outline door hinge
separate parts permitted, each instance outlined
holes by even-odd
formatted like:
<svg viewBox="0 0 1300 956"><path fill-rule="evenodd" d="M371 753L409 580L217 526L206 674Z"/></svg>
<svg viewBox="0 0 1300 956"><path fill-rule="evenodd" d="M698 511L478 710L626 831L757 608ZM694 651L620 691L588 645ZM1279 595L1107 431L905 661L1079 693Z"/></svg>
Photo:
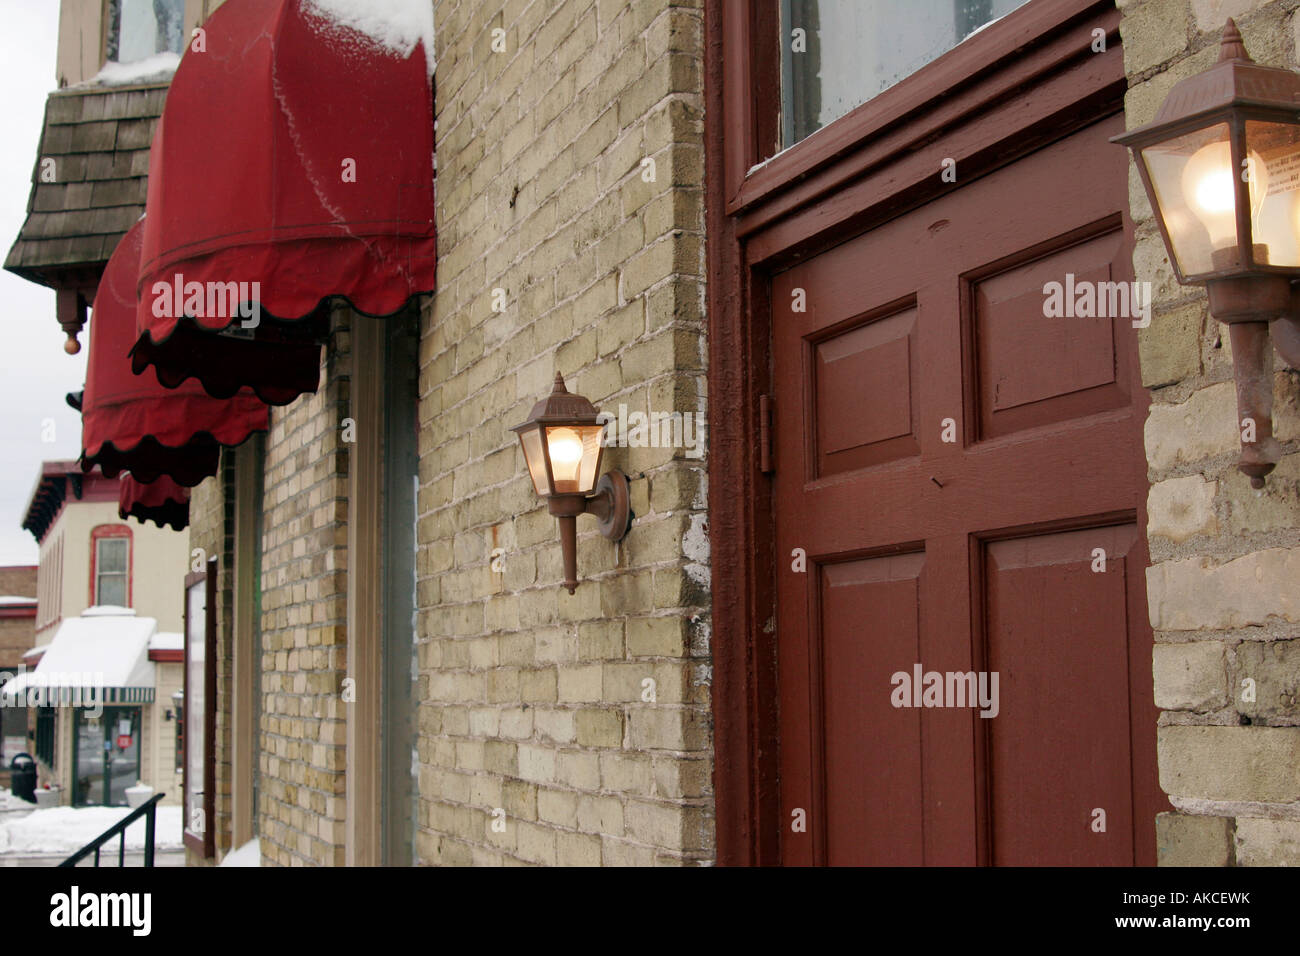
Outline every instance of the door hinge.
<svg viewBox="0 0 1300 956"><path fill-rule="evenodd" d="M772 435L773 429L773 402L771 396L764 394L759 397L759 440L760 472L765 473L770 473L774 470L773 459Z"/></svg>

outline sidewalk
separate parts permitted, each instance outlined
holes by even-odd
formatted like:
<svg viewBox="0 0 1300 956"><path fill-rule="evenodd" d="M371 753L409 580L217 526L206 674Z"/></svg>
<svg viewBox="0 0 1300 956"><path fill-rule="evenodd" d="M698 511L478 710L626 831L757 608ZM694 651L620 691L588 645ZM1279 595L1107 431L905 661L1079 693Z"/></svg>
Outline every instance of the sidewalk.
<svg viewBox="0 0 1300 956"><path fill-rule="evenodd" d="M54 866L84 846L131 812L127 807L60 807L39 809L4 792L0 797L0 866ZM184 866L180 806L159 806L156 813L155 866ZM126 832L126 865L142 865L146 825L142 818L132 823ZM101 866L116 866L120 837L115 836L101 848Z"/></svg>

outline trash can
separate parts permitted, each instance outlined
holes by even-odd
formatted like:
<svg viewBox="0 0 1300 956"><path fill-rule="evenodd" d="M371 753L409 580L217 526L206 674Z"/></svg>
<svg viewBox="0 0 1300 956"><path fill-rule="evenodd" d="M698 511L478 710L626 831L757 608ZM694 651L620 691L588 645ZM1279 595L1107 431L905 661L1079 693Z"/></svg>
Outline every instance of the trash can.
<svg viewBox="0 0 1300 956"><path fill-rule="evenodd" d="M33 758L28 753L19 753L12 760L10 764L11 778L10 788L13 795L26 801L35 803L35 791L37 780L37 766Z"/></svg>

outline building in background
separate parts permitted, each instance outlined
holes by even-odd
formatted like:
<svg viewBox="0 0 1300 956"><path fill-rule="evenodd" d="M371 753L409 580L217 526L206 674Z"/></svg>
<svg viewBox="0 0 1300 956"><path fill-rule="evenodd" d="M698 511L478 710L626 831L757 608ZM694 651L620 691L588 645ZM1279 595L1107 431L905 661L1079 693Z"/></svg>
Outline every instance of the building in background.
<svg viewBox="0 0 1300 956"><path fill-rule="evenodd" d="M182 584L189 557L188 535L119 516L120 480L82 471L77 461L44 462L23 523L39 543L35 646L23 656L23 671L1 689L6 707L25 701L36 712L34 750L38 768L38 785L61 788L61 803L75 805L126 805L125 789L140 780L168 795L164 802L179 802L176 707L173 695L182 685Z"/></svg>
<svg viewBox="0 0 1300 956"><path fill-rule="evenodd" d="M35 622L37 614L37 566L0 566L0 682L20 672L24 663L24 654L31 650L35 642ZM28 713L25 707L0 707L0 786L7 786L9 761L19 753L29 752L31 742L28 736Z"/></svg>

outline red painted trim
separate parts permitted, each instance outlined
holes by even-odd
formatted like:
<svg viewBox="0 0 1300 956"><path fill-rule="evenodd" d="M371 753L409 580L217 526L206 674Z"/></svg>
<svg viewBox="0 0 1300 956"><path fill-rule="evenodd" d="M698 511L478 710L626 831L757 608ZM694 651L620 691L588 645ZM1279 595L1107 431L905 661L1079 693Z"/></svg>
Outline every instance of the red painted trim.
<svg viewBox="0 0 1300 956"><path fill-rule="evenodd" d="M90 537L90 555L89 606L97 605L96 582L97 560L97 542L102 539L126 538L128 542L127 581L127 607L133 607L133 565L134 553L132 528L124 524L101 524L92 529Z"/></svg>
<svg viewBox="0 0 1300 956"><path fill-rule="evenodd" d="M184 663L185 655L184 649L152 649L148 651L148 660L156 662L161 662Z"/></svg>
<svg viewBox="0 0 1300 956"><path fill-rule="evenodd" d="M709 496L710 533L715 549L712 563L715 763L714 771L717 855L720 866L779 863L776 746L777 736L774 636L767 624L774 617L771 480L760 472L757 447L758 395L770 389L767 327L750 327L746 318L749 311L760 324L767 322L767 309L751 309L735 219L725 211L727 173L743 173L743 162L729 146L738 140L752 149L755 122L742 80L748 73L754 24L748 4L707 0L705 6L706 124L706 238L708 253L709 390L712 414Z"/></svg>
<svg viewBox="0 0 1300 956"><path fill-rule="evenodd" d="M43 543L49 532L55 525L69 501L95 503L110 501L116 502L119 496L120 487L119 478L108 478L97 472L86 475L82 474L79 468L65 473L57 471L49 473L49 465L63 463L46 463L46 468L34 491L23 524L23 528L34 532L33 526L44 520L44 529L37 539L38 543ZM80 481L81 494L77 495L69 479Z"/></svg>
<svg viewBox="0 0 1300 956"><path fill-rule="evenodd" d="M27 618L36 618L37 606L36 602L18 605L15 604L0 606L0 619Z"/></svg>
<svg viewBox="0 0 1300 956"><path fill-rule="evenodd" d="M883 141L900 126L914 125L927 116L953 123L956 117L944 117L941 112L951 104L979 106L993 97L988 91L975 89L984 77L997 73L1033 84L1033 73L1056 67L1054 62L1031 63L1031 54L1041 54L1052 38L1069 31L1067 56L1090 55L1091 29L1103 25L1110 41L1118 41L1118 18L1113 4L1099 4L1097 0L1041 0L1020 8L982 29L980 44L961 44L799 143L773 156L752 133L733 142L751 150L731 162L727 201L729 213L789 191L792 184L803 184L849 155ZM749 35L744 64L734 68L733 73L748 79L777 74L775 69L764 70L759 56L764 47L775 52L778 40L774 31ZM822 194L840 187L864 170L844 169L834 181L821 185ZM746 84L733 93L726 106L735 111L735 98L749 89ZM990 60L989 50L1003 51L1002 58ZM755 8L754 0L745 0L735 6ZM886 154L900 150L898 144L890 144ZM1025 77L1015 75L1025 69Z"/></svg>
<svg viewBox="0 0 1300 956"><path fill-rule="evenodd" d="M108 501L117 502L120 492L120 478L108 478L98 473L93 473L83 478L82 495L76 500L86 502L99 502Z"/></svg>

